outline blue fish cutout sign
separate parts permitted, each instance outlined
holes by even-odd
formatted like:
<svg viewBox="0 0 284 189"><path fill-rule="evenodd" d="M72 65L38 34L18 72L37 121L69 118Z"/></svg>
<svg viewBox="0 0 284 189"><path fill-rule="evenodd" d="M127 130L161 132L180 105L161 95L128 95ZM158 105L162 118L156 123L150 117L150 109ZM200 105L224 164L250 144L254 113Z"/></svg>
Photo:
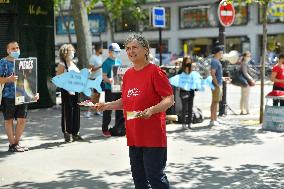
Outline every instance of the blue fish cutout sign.
<svg viewBox="0 0 284 189"><path fill-rule="evenodd" d="M79 73L72 70L68 72L63 73L63 74L56 76L52 78L52 81L57 87L62 88L70 92L82 92L87 96L91 96L91 89L96 89L100 94L102 91L102 89L100 85L102 81L102 76L97 77L95 80L90 80L89 77L89 70L85 68L84 68Z"/></svg>
<svg viewBox="0 0 284 189"><path fill-rule="evenodd" d="M212 89L214 89L215 88L213 84L212 83L212 78L213 77L209 76L205 79L203 79L201 75L196 71L192 71L190 74L182 73L174 76L170 78L169 79L171 85L181 88L187 91L194 90L204 91L205 90L205 86L207 85Z"/></svg>

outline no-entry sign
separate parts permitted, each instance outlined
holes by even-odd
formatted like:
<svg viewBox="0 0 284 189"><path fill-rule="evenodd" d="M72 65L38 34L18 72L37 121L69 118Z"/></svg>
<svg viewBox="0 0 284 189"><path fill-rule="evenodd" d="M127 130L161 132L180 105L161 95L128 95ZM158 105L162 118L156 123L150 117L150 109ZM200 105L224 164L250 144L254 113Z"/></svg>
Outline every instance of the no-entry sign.
<svg viewBox="0 0 284 189"><path fill-rule="evenodd" d="M218 10L218 14L219 20L222 26L223 25L225 27L231 26L233 24L235 17L235 11L234 7L232 3L228 3L226 0L222 0L219 4Z"/></svg>

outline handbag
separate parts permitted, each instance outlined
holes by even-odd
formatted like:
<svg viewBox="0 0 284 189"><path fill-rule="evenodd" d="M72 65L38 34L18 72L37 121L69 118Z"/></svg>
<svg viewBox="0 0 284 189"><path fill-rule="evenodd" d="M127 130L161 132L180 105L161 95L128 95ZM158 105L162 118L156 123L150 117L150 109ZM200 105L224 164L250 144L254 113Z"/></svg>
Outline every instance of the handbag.
<svg viewBox="0 0 284 189"><path fill-rule="evenodd" d="M235 69L232 75L232 79L231 83L234 85L242 87L246 87L248 86L248 82L246 78L245 78L243 74L239 69Z"/></svg>

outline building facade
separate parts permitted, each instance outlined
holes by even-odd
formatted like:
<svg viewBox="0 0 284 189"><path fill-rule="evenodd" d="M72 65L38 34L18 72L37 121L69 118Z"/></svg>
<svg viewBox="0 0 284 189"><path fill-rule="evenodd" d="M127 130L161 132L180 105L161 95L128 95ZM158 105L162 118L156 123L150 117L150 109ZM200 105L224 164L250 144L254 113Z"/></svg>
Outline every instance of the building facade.
<svg viewBox="0 0 284 189"><path fill-rule="evenodd" d="M212 47L218 39L219 34L217 10L218 4L215 0L166 0L154 1L148 0L142 9L150 14L152 8L156 6L161 6L166 8L166 26L163 30L162 35L162 49L163 53L177 56L181 56L185 54L191 54L201 56L208 56L211 52ZM261 58L262 36L262 29L261 8L256 4L249 5L242 3L235 3L234 5L236 12L235 20L233 25L225 28L226 44L226 51L235 50L242 52L247 50L251 51L253 56L257 64ZM273 4L269 4L268 11L268 24L267 28L268 38L268 54L278 53L284 50L284 2L280 0ZM126 15L115 25L115 42L122 44L127 35L133 31L143 33L150 42L151 47L158 49L158 45L159 33L157 29L152 27L150 22L151 16L142 21L138 21ZM93 42L103 41L105 48L110 42L110 30L102 7L98 6L89 16L91 30L93 34L92 38ZM68 41L68 37L62 28L62 18L56 16L56 33L55 37L56 45L59 45ZM76 44L76 37L71 33L72 41Z"/></svg>

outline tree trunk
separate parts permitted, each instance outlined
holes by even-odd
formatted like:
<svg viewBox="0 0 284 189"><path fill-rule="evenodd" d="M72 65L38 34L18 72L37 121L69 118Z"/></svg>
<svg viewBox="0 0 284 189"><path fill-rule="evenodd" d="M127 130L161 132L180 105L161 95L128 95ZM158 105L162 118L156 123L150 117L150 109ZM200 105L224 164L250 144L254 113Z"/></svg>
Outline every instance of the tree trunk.
<svg viewBox="0 0 284 189"><path fill-rule="evenodd" d="M78 63L79 68L84 68L88 66L90 57L92 52L92 44L90 30L87 13L85 1L83 0L71 0L72 7L74 20L75 29L77 41L77 54L79 62Z"/></svg>
<svg viewBox="0 0 284 189"><path fill-rule="evenodd" d="M268 0L266 0L262 6L263 10L262 14L263 22L263 39L262 44L263 42L262 51L261 69L261 87L260 112L260 116L259 120L261 124L263 123L264 109L264 86L265 70L265 66L267 50L267 14Z"/></svg>
<svg viewBox="0 0 284 189"><path fill-rule="evenodd" d="M110 33L111 41L113 44L115 42L114 39L114 25L111 14L108 10L107 12L107 10L105 7L105 11L107 14L107 22L109 23L110 31L109 29Z"/></svg>

